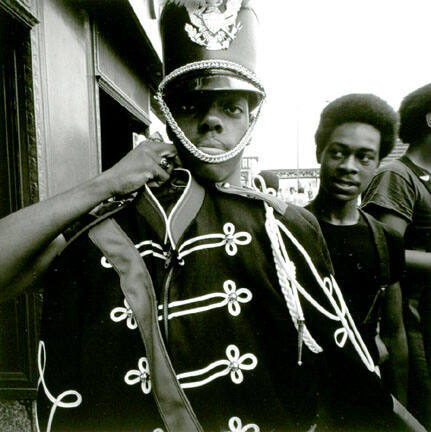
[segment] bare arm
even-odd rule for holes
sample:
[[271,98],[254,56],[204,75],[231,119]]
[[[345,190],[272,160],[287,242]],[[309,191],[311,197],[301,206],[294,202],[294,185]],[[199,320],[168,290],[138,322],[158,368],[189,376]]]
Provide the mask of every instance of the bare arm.
[[406,267],[416,272],[419,272],[425,277],[431,278],[431,253],[422,251],[412,250],[406,250],[405,259],[406,257]]
[[[414,250],[405,250],[406,267],[409,269],[418,272],[420,272],[423,277],[431,278],[431,252],[426,252]],[[375,216],[384,223],[397,230],[403,238],[408,225],[407,221],[393,212],[380,210]]]
[[161,184],[169,178],[170,172],[166,171],[158,165],[163,156],[174,157],[176,153],[174,146],[157,141],[146,141],[132,151],[111,168],[98,176],[68,191],[46,200],[20,210],[0,220],[0,300],[19,294],[29,285],[46,269],[57,254],[61,251],[65,244],[61,234],[70,223],[88,212],[98,204],[114,195],[122,195],[130,193],[138,189],[150,181],[157,184]]
[[408,348],[402,313],[402,298],[400,284],[397,282],[388,287],[386,293],[383,308],[381,327],[381,336],[390,354],[388,362],[384,370],[387,374],[391,391],[401,403],[406,404],[407,400],[408,368]]
[[378,219],[382,222],[396,230],[403,238],[408,225],[408,221],[395,213],[391,211],[380,208],[377,212],[371,213]]

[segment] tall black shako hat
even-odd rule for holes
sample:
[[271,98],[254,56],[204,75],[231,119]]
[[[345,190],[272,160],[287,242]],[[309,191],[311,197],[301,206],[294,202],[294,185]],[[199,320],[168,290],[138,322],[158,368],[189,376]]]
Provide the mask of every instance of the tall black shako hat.
[[[265,95],[264,89],[254,72],[256,63],[256,42],[257,18],[251,0],[167,0],[162,13],[160,21],[164,60],[165,76],[159,87],[157,97],[162,111],[168,124],[186,149],[203,162],[220,163],[232,158],[242,151],[249,141]],[[169,108],[169,100],[194,91],[227,91],[230,90],[247,92],[255,114],[248,130],[235,148],[223,154],[213,155],[202,152],[185,136],[173,117]]]

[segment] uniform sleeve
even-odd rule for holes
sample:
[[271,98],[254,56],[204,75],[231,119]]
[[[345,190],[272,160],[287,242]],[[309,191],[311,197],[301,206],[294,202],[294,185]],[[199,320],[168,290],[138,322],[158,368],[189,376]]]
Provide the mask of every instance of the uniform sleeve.
[[364,195],[361,206],[365,211],[375,215],[376,207],[392,211],[409,222],[412,221],[414,206],[416,199],[416,194],[414,186],[405,178],[401,174],[391,171],[383,171],[375,176],[368,187]]

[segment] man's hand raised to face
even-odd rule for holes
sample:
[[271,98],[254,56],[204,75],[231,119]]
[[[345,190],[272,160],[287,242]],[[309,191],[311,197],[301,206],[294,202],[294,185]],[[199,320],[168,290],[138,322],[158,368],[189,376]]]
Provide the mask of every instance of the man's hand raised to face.
[[69,190],[27,207],[0,219],[0,237],[1,241],[0,256],[1,269],[0,276],[0,301],[19,294],[36,280],[49,266],[52,261],[67,244],[61,234],[74,220],[88,212],[100,203],[115,195],[125,195],[137,190],[146,184],[150,186],[160,186],[168,180],[172,171],[179,163],[175,147],[158,139],[149,139],[138,146],[112,167],[101,174],[78,185]]
[[108,183],[111,195],[125,195],[134,192],[146,184],[157,187],[163,185],[169,178],[174,168],[180,164],[175,145],[151,138],[140,144],[130,152],[111,168],[101,174],[102,179]]

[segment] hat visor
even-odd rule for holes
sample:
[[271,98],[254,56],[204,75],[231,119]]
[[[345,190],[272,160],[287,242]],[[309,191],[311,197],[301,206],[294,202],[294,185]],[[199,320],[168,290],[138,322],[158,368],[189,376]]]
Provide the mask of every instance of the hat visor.
[[199,75],[189,74],[171,83],[168,87],[166,92],[168,96],[175,96],[187,94],[192,92],[209,91],[233,91],[246,92],[250,94],[251,110],[259,103],[263,96],[263,92],[251,83],[243,79],[233,75],[229,71],[221,70],[207,70],[203,74],[201,70]]
[[260,92],[254,85],[240,78],[231,76],[225,74],[219,73],[221,74],[208,75],[195,78],[191,82],[188,87],[190,91],[221,91],[236,90],[241,91]]

